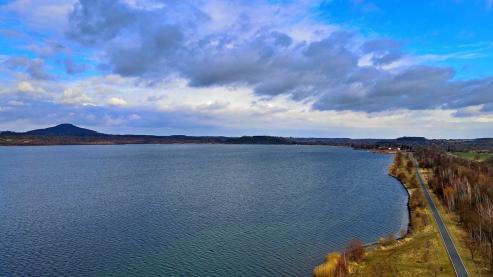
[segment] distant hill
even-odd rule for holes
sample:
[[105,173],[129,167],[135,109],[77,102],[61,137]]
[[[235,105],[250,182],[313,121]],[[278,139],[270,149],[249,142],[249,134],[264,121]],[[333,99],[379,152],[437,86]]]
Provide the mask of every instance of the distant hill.
[[415,143],[422,144],[427,142],[427,139],[424,137],[415,137],[403,136],[405,137],[400,137],[396,139],[396,141],[401,142]]
[[37,136],[72,136],[89,137],[93,137],[104,136],[106,135],[95,131],[83,128],[70,124],[59,124],[59,125],[52,127],[42,129],[38,129],[30,131],[23,133],[24,135]]
[[225,143],[236,144],[295,144],[295,142],[294,141],[287,138],[282,137],[264,136],[243,136],[239,138],[231,138],[225,141]]

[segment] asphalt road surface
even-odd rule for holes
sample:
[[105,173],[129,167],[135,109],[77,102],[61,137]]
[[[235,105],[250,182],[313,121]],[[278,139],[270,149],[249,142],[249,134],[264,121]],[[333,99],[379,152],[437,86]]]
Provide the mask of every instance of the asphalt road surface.
[[426,186],[424,183],[420,173],[418,163],[413,159],[415,166],[417,175],[421,186],[424,192],[427,201],[431,209],[447,251],[457,276],[460,277],[468,277],[469,275],[464,265],[452,240],[446,227],[443,222],[438,210],[434,203]]

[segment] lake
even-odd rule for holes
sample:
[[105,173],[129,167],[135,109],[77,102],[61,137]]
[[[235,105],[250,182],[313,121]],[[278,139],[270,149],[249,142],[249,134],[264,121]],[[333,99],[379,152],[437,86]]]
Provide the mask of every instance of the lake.
[[342,248],[354,237],[367,243],[376,241],[381,237],[408,228],[407,194],[398,181],[386,174],[394,156],[338,147],[279,145],[119,145],[115,146],[74,146],[0,147],[0,276],[22,275],[115,276],[156,276],[311,276],[313,267],[320,263],[328,252]]

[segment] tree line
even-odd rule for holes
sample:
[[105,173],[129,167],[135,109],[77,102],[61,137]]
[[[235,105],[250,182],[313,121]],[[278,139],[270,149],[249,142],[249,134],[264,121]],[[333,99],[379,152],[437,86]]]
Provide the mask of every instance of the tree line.
[[469,249],[472,260],[476,259],[477,255],[481,255],[487,259],[490,270],[493,270],[493,160],[488,160],[484,162],[472,161],[459,158],[442,151],[431,149],[419,149],[414,151],[415,155],[419,162],[420,167],[430,169],[431,173],[428,184],[449,211],[456,213],[459,216],[460,222],[467,232],[467,245]]

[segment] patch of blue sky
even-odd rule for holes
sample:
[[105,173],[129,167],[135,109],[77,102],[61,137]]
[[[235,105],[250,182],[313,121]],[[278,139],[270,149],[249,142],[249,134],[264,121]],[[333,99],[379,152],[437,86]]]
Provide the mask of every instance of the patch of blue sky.
[[[90,58],[92,50],[82,47],[70,42],[63,38],[57,40],[45,34],[39,34],[31,32],[27,28],[22,25],[11,25],[11,28],[7,29],[3,28],[4,33],[0,37],[0,58],[7,59],[10,57],[25,57],[31,59],[41,58],[44,62],[48,73],[56,77],[62,77],[70,80],[82,77],[89,77],[102,74],[97,67],[97,62]],[[42,48],[47,46],[47,41],[54,41],[70,49],[66,52],[60,51],[56,51],[47,57],[45,57],[34,49],[36,47]],[[70,74],[66,72],[66,67],[65,63],[68,58],[75,64],[80,66],[84,64],[84,71],[74,74]]]
[[492,64],[493,22],[493,7],[489,6],[488,0],[445,0],[423,1],[396,1],[392,0],[378,1],[355,0],[351,1],[342,0],[324,1],[316,13],[316,17],[325,22],[336,23],[359,32],[366,37],[386,37],[402,43],[404,53],[416,55],[439,55],[450,58],[437,61],[427,61],[426,63],[453,67],[457,73],[456,78],[463,79],[479,78],[491,74],[491,69],[487,65]]
[[8,4],[14,1],[12,0],[0,0],[0,5],[3,5]]

